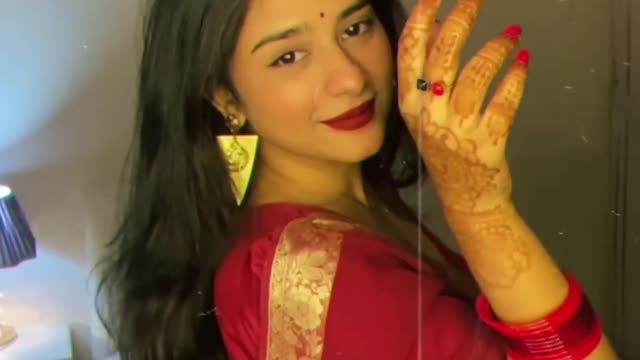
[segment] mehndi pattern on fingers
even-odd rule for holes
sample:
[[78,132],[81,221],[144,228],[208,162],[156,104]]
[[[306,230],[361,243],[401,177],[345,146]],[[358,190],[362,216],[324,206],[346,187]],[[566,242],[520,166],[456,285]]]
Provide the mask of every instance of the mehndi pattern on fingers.
[[398,48],[398,79],[399,101],[400,108],[405,112],[411,111],[418,106],[418,100],[420,95],[415,87],[417,79],[423,76],[424,64],[427,56],[426,52],[427,46],[430,36],[430,31],[435,20],[436,14],[441,4],[441,0],[421,0],[412,12],[404,27],[399,39]]
[[485,45],[476,56],[474,56],[464,68],[459,77],[452,98],[452,104],[453,116],[457,118],[458,126],[462,126],[464,122],[477,116],[481,108],[489,87],[502,66],[508,54],[515,45],[511,39],[500,38],[492,41]]
[[513,124],[516,113],[520,105],[524,91],[527,77],[526,65],[516,60],[502,82],[499,86],[493,98],[487,106],[481,124],[485,125],[488,137],[493,145],[504,144]]
[[485,119],[486,123],[486,131],[492,145],[497,146],[501,142],[505,140],[509,134],[513,124],[512,118],[515,111],[513,107],[509,104],[495,104],[492,113],[487,115]]
[[418,77],[412,77],[411,74],[421,74],[422,70],[422,58],[420,52],[425,50],[420,46],[422,42],[427,43],[420,38],[425,35],[426,31],[417,26],[407,24],[404,30],[399,44],[398,61],[398,69],[401,74],[408,74],[399,79],[398,84],[399,93],[402,98],[400,104],[402,106],[409,106],[418,104],[403,104],[403,100],[407,98],[410,93],[415,91],[414,85]]
[[441,32],[436,41],[426,63],[425,72],[426,76],[433,81],[442,81],[448,84],[453,83],[458,66],[460,54],[475,22],[479,11],[480,0],[460,0],[442,26]]

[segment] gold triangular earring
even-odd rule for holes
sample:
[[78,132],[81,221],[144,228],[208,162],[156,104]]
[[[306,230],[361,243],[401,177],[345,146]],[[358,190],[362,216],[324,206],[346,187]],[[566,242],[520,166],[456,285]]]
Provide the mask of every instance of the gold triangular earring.
[[226,162],[231,178],[232,183],[231,185],[238,205],[241,205],[248,188],[256,157],[258,141],[258,135],[237,135],[242,125],[237,117],[229,114],[226,118],[227,125],[232,135],[221,135],[217,136],[217,141],[220,147]]

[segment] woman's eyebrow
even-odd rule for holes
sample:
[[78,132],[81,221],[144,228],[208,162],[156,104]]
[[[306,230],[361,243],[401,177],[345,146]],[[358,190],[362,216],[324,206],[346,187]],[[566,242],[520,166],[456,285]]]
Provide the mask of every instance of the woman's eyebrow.
[[[287,39],[299,35],[304,32],[307,27],[306,25],[299,25],[266,36],[259,41],[256,44],[251,51],[251,55],[259,49],[264,46],[270,43]],[[341,20],[347,18],[370,4],[368,0],[359,0],[349,6],[340,13],[339,18]]]

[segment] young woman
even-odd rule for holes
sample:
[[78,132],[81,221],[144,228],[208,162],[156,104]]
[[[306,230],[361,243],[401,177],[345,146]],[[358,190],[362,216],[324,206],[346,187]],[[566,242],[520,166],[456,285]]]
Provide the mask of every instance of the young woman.
[[[478,14],[481,0],[460,0],[439,31],[433,31],[440,0],[421,0],[405,24],[400,5],[390,0],[155,0],[149,8],[140,77],[135,171],[129,203],[121,228],[110,247],[101,288],[108,301],[104,320],[123,359],[481,359],[614,359],[614,354],[576,280],[560,271],[511,202],[511,181],[504,152],[508,133],[523,92],[529,54],[521,50],[486,109],[481,109],[490,82],[519,41],[521,29],[513,25],[491,40],[459,71],[459,56]],[[464,259],[451,252],[427,231],[399,199],[396,189],[420,176],[423,161],[433,180]],[[251,150],[259,138],[257,154]]]

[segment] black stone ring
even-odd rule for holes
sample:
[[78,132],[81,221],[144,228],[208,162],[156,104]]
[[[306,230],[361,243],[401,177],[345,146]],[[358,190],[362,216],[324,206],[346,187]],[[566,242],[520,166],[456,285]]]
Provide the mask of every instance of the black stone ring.
[[425,91],[425,92],[429,90],[431,87],[431,83],[425,79],[419,78],[416,85],[418,90]]

